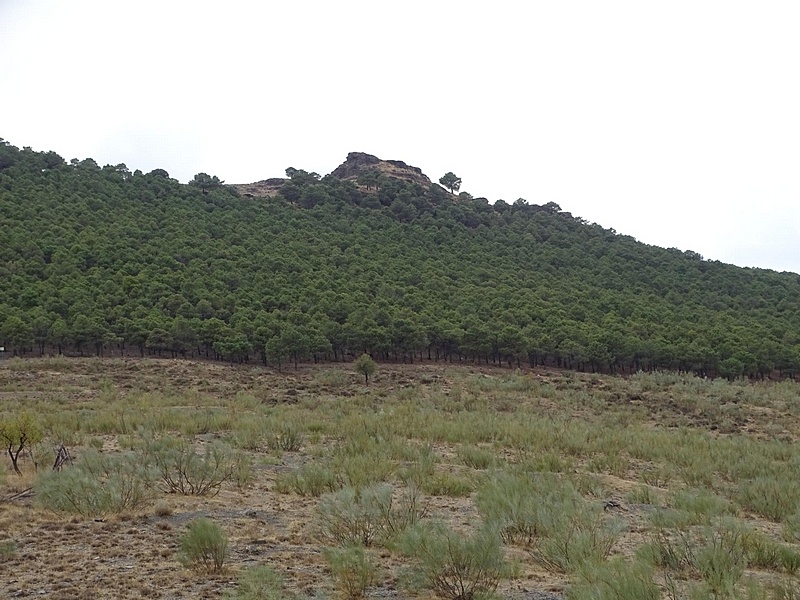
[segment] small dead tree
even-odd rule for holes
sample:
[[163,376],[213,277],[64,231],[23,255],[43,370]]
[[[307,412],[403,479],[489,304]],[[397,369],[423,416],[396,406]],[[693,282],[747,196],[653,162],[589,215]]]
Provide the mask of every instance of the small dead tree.
[[72,465],[72,459],[70,454],[68,450],[63,443],[55,451],[56,456],[52,471],[61,471],[65,466]]

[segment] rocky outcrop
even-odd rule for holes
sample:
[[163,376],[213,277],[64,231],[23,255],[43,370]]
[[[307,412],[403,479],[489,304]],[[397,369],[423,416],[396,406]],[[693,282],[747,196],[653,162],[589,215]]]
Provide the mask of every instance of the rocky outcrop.
[[[344,180],[356,180],[361,175],[371,171],[376,171],[386,177],[398,179],[417,184],[427,188],[432,186],[431,180],[417,167],[411,166],[402,161],[396,160],[384,160],[369,154],[358,152],[350,152],[345,161],[330,173],[330,176]],[[289,179],[285,178],[272,178],[252,183],[231,185],[243,196],[254,197],[267,197],[276,195],[280,189]]]
[[355,179],[365,172],[376,170],[388,177],[392,177],[427,187],[431,187],[431,180],[424,174],[420,168],[408,165],[404,161],[394,160],[383,160],[373,155],[359,152],[352,152],[347,155],[345,162],[338,166],[330,175],[340,179]]
[[276,195],[281,186],[290,180],[286,178],[272,178],[248,184],[233,184],[233,186],[242,196],[257,197],[267,197]]

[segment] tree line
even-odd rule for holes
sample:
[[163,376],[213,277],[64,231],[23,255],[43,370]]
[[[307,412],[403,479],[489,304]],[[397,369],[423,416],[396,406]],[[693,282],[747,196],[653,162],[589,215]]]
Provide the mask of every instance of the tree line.
[[283,368],[305,361],[349,360],[366,352],[381,360],[469,361],[509,365],[548,365],[607,372],[671,369],[722,377],[792,375],[800,368],[800,275],[708,262],[695,253],[649,246],[561,211],[559,205],[474,198],[463,191],[456,197],[435,186],[428,188],[369,172],[353,182],[292,168],[279,194],[271,198],[243,197],[216,177],[201,172],[189,185],[179,183],[164,170],[130,171],[125,164],[100,166],[91,159],[66,161],[55,153],[16,148],[0,140],[0,342],[10,354],[31,355],[47,353],[161,355],[268,364]]

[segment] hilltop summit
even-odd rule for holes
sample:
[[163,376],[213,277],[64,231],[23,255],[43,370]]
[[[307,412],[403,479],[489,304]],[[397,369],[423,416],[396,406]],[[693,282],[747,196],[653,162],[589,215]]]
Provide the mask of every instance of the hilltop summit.
[[409,165],[402,161],[396,160],[383,160],[373,155],[360,152],[350,152],[345,161],[329,174],[339,179],[355,179],[368,171],[377,171],[387,176],[428,187],[432,185],[430,178],[424,174],[420,168]]
[[[343,180],[356,180],[361,176],[371,172],[376,172],[384,176],[423,186],[425,188],[430,188],[433,184],[429,177],[423,173],[420,168],[411,166],[400,160],[383,160],[373,155],[361,152],[349,152],[346,160],[330,173],[331,177]],[[251,197],[266,197],[276,195],[280,189],[290,179],[286,178],[272,178],[246,184],[233,184],[232,187],[236,188],[241,194]]]

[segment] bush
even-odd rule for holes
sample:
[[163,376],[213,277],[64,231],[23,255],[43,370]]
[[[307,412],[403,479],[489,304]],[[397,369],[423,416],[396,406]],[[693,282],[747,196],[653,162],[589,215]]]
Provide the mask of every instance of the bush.
[[457,450],[457,455],[463,464],[474,469],[483,470],[487,469],[495,464],[496,460],[495,454],[489,450],[475,446],[460,446]]
[[216,495],[220,490],[222,484],[236,475],[241,465],[234,454],[228,447],[218,443],[207,444],[202,455],[197,453],[194,445],[182,439],[165,437],[146,441],[147,458],[154,466],[168,493],[179,493],[185,495]]
[[294,492],[302,496],[318,497],[324,493],[334,491],[342,487],[329,465],[310,463],[298,469],[289,473],[279,475],[276,480],[276,490],[280,493]]
[[374,581],[378,569],[361,545],[350,545],[343,547],[326,549],[324,555],[334,577],[338,588],[348,599],[364,598],[366,590]]
[[499,532],[504,541],[536,547],[536,552],[542,561],[552,566],[569,561],[568,555],[577,556],[580,544],[585,544],[582,551],[602,557],[607,555],[617,536],[613,524],[605,518],[599,505],[587,503],[568,480],[551,475],[541,475],[532,477],[523,473],[499,472],[479,491],[475,502],[487,522]]
[[800,484],[790,477],[772,477],[761,477],[745,481],[740,484],[737,496],[739,503],[744,509],[752,511],[766,518],[779,523],[796,512],[800,506]]
[[418,486],[413,483],[409,483],[401,493],[400,500],[398,503],[393,503],[388,515],[387,528],[388,535],[396,535],[421,522],[428,514],[428,507],[427,503],[423,501],[423,496]]
[[627,493],[626,498],[629,502],[634,504],[657,505],[659,502],[659,496],[650,486],[642,485],[638,485]]
[[182,536],[179,542],[180,552],[179,557],[180,563],[192,569],[210,572],[216,572],[222,570],[228,553],[228,541],[227,537],[219,525],[206,518],[194,520],[189,524],[187,533]]
[[615,561],[610,563],[592,564],[587,565],[581,570],[578,582],[571,587],[567,596],[568,600],[658,600],[662,597],[659,588],[653,581],[653,571],[651,567],[642,563],[628,564],[622,561]]
[[323,496],[318,507],[319,524],[325,538],[339,545],[361,544],[368,546],[386,535],[392,504],[392,486],[385,484],[378,484],[360,490],[350,487],[343,488],[337,492]]
[[512,543],[530,544],[539,533],[538,526],[538,507],[537,496],[529,479],[515,474],[499,472],[476,495],[476,505],[488,523],[497,529],[505,542]]
[[318,507],[318,524],[323,537],[327,540],[340,545],[360,544],[368,546],[398,534],[421,521],[427,515],[427,505],[423,503],[419,489],[412,484],[400,492],[398,501],[394,501],[394,490],[389,484],[377,484],[361,489],[348,487],[331,494],[323,496]]
[[415,561],[414,574],[418,582],[434,591],[437,595],[453,600],[467,600],[482,595],[492,594],[496,589],[505,566],[500,537],[486,526],[471,536],[464,536],[441,524],[421,523],[408,529],[398,542],[398,548]]
[[144,463],[141,456],[137,453],[110,456],[94,451],[89,451],[80,462],[61,471],[45,473],[38,478],[35,485],[36,497],[39,504],[45,508],[55,512],[76,513],[86,517],[96,517],[140,508],[150,503],[154,496],[154,474]]
[[425,481],[434,475],[437,462],[439,460],[431,445],[428,444],[419,449],[411,463],[402,468],[398,474],[400,480],[407,484],[412,484],[420,488]]
[[712,526],[690,529],[678,529],[670,530],[660,525],[656,526],[651,535],[651,542],[640,550],[640,556],[648,560],[655,566],[663,568],[666,574],[677,573],[685,576],[690,575],[699,576],[703,580],[702,591],[716,598],[730,597],[736,585],[743,575],[748,556],[748,544],[750,544],[750,551],[758,561],[773,561],[770,555],[771,549],[761,544],[734,519],[727,518],[715,522]]
[[586,564],[601,562],[609,556],[613,546],[621,532],[621,525],[608,520],[600,509],[593,506],[586,506],[569,508],[562,513],[553,515],[554,519],[545,525],[542,538],[534,549],[533,554],[548,569],[564,572],[571,572]]
[[259,422],[243,421],[239,426],[235,427],[229,441],[234,447],[252,452],[261,452],[264,448],[265,444],[263,428]]
[[332,466],[341,485],[347,485],[358,488],[368,486],[385,481],[390,478],[395,470],[395,465],[386,456],[373,453],[366,453],[358,455],[339,454],[334,457]]
[[796,511],[784,519],[783,526],[783,536],[786,541],[793,543],[800,543],[800,511]]
[[746,556],[742,541],[742,531],[738,529],[722,529],[711,534],[706,544],[695,552],[695,565],[707,589],[712,593],[714,598],[722,598],[733,597],[736,585],[743,575],[746,564]]
[[692,515],[691,522],[694,524],[709,524],[713,518],[734,514],[735,508],[728,500],[724,499],[705,489],[689,489],[679,491],[673,495],[671,504],[675,509],[687,512]]
[[670,531],[667,527],[658,524],[650,533],[650,541],[638,549],[637,554],[651,564],[662,568],[668,572],[685,572],[693,565],[693,547],[689,533],[685,530]]
[[438,473],[424,480],[421,484],[421,488],[428,494],[432,496],[443,496],[455,498],[469,496],[475,488],[466,476],[462,476],[452,475],[448,473]]
[[800,568],[800,555],[793,549],[757,531],[751,531],[744,536],[743,543],[748,566],[758,568],[779,571],[784,571],[793,576]]
[[238,488],[241,489],[245,488],[250,482],[253,476],[252,469],[252,458],[247,454],[243,452],[236,452],[233,456],[233,463],[232,478]]
[[304,441],[304,437],[301,431],[295,425],[287,424],[281,428],[270,442],[270,447],[275,450],[282,450],[288,452],[295,452],[300,450]]
[[282,576],[269,566],[258,566],[249,568],[242,572],[238,580],[238,585],[235,594],[227,594],[226,598],[235,598],[239,600],[289,600],[296,597],[284,590],[284,581]]

